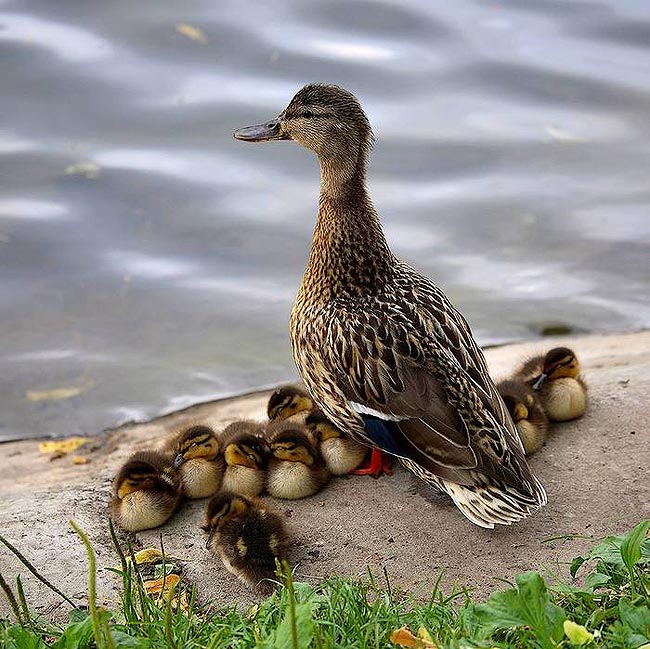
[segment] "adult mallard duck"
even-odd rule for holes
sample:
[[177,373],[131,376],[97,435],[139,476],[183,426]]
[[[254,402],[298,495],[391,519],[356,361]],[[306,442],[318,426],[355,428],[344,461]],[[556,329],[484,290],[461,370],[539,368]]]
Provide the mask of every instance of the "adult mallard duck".
[[531,455],[539,451],[544,444],[549,430],[549,421],[537,395],[527,384],[518,379],[506,379],[497,384],[497,388],[505,403],[518,431],[527,456]]
[[586,411],[588,403],[588,392],[586,383],[581,375],[581,369],[580,364],[573,350],[565,347],[558,347],[550,350],[544,355],[535,356],[522,365],[517,371],[515,375],[529,384],[537,393],[544,409],[549,418],[553,421],[567,421],[581,417]]
[[308,264],[291,314],[290,325],[294,359],[307,390],[323,413],[339,428],[362,442],[399,457],[404,465],[421,478],[448,493],[466,517],[485,528],[520,520],[547,502],[545,491],[530,469],[514,425],[488,373],[485,358],[473,338],[467,322],[435,284],[392,254],[366,189],[365,179],[368,154],[373,140],[370,124],[357,99],[349,92],[333,85],[309,84],[300,90],[277,119],[234,132],[237,139],[249,141],[292,139],[317,154],[321,172],[319,208]]

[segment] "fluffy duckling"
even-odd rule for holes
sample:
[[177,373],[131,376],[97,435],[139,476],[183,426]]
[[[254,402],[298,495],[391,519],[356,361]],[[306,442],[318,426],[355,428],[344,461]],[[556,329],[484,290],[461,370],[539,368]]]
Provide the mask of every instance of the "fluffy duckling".
[[266,470],[268,455],[268,448],[266,442],[263,438],[263,429],[258,423],[247,421],[239,421],[231,424],[223,431],[225,468],[221,489],[248,496],[256,496],[262,493],[266,485]]
[[359,444],[341,431],[318,409],[313,409],[306,418],[305,425],[307,429],[318,443],[320,452],[330,473],[337,476],[348,474],[359,467],[367,454],[368,448]]
[[314,402],[304,388],[294,385],[287,385],[276,390],[269,399],[267,406],[267,414],[270,421],[282,420],[287,420],[304,422],[305,417],[315,406]]
[[286,558],[288,542],[288,535],[282,518],[274,511],[268,508],[259,501],[235,493],[223,491],[209,501],[204,528],[209,535],[206,546],[211,552],[219,556],[227,570],[236,576],[242,581],[266,594],[272,591],[273,585],[269,580],[273,579],[276,568],[276,559],[281,560]]
[[510,379],[497,383],[497,388],[504,401],[513,420],[523,444],[527,456],[534,454],[544,445],[549,428],[549,421],[542,407],[538,396],[527,384],[520,380]]
[[587,386],[580,373],[580,364],[575,354],[571,349],[564,347],[552,348],[545,356],[538,356],[531,359],[522,366],[516,374],[530,385],[538,394],[542,405],[549,419],[553,421],[567,421],[580,417],[585,413],[588,402]]
[[169,444],[169,449],[175,456],[174,467],[178,470],[185,495],[191,498],[204,498],[215,494],[220,488],[224,471],[224,462],[221,456],[221,443],[212,428],[204,425],[195,425],[181,431]]
[[172,457],[156,451],[143,451],[133,454],[121,468],[114,481],[111,514],[115,522],[125,530],[132,532],[158,527],[167,521],[177,509],[182,497],[182,484],[176,471],[172,466]]
[[303,426],[288,422],[279,422],[268,427],[269,442],[271,453],[267,478],[267,490],[269,494],[277,498],[290,499],[298,499],[310,496],[321,490],[329,480],[329,472],[315,442]]

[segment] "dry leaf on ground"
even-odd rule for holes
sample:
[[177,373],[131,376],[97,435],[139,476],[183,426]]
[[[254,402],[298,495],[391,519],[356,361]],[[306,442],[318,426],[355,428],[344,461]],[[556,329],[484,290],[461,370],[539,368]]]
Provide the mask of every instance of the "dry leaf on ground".
[[390,637],[390,641],[397,646],[419,649],[439,649],[433,641],[427,630],[423,626],[418,630],[418,634],[416,637],[406,626],[399,629],[391,631]]
[[45,454],[53,453],[60,454],[65,454],[73,452],[80,448],[84,444],[90,441],[90,438],[77,436],[59,440],[44,441],[39,443],[39,452]]
[[76,175],[83,176],[89,179],[95,179],[99,177],[101,171],[101,167],[95,163],[91,162],[79,162],[67,166],[64,171],[64,175]]
[[55,401],[69,399],[79,395],[94,386],[94,381],[91,379],[85,381],[77,386],[69,386],[40,391],[28,391],[26,394],[26,398],[30,401]]
[[205,33],[200,28],[190,25],[186,23],[180,23],[176,25],[176,31],[184,36],[202,44],[208,44],[208,39]]

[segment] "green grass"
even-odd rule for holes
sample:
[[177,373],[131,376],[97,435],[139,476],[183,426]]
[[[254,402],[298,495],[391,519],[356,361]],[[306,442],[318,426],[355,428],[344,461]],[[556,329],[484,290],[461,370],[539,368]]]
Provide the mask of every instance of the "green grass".
[[[121,606],[113,612],[95,605],[95,560],[92,547],[79,527],[72,525],[85,546],[89,560],[88,610],[72,609],[68,624],[55,625],[30,612],[19,576],[13,586],[0,576],[0,584],[14,614],[14,621],[0,619],[0,648],[41,649],[50,645],[56,649],[113,648],[157,649],[237,647],[283,648],[290,649],[344,647],[390,647],[390,632],[406,625],[415,633],[424,626],[437,646],[465,648],[474,647],[531,647],[543,649],[578,646],[600,646],[615,649],[650,648],[650,521],[643,521],[625,536],[610,536],[597,543],[586,556],[573,559],[566,579],[548,584],[537,571],[519,574],[511,589],[494,592],[485,602],[473,602],[468,591],[455,591],[446,596],[436,587],[427,602],[417,601],[390,587],[386,574],[381,587],[371,575],[364,582],[329,578],[316,587],[293,581],[287,567],[283,568],[285,585],[269,598],[245,612],[232,608],[215,609],[197,604],[193,592],[170,592],[158,600],[146,593],[137,565],[127,559],[114,536],[114,542],[120,554],[123,585]],[[186,607],[177,606],[182,597],[186,600]]]

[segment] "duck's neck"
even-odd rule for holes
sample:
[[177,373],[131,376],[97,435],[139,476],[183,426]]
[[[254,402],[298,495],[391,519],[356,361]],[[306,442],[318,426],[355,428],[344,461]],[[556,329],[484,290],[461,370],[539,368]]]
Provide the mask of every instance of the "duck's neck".
[[324,299],[342,295],[357,295],[375,291],[383,286],[389,278],[392,264],[392,254],[389,249],[377,215],[367,192],[365,181],[366,153],[361,147],[357,156],[341,156],[336,160],[320,157],[321,180],[318,217],[313,237],[310,257],[305,277]]

